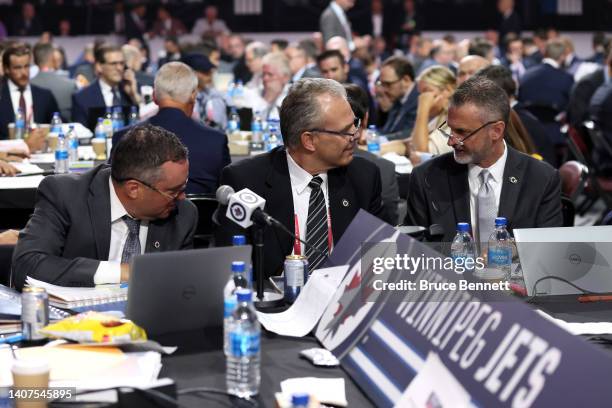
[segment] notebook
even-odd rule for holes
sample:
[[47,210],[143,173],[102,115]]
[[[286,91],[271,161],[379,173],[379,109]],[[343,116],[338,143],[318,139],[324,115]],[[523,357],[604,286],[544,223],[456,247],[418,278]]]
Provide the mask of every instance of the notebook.
[[125,302],[127,299],[127,286],[116,284],[100,285],[93,287],[66,287],[50,284],[27,276],[26,285],[36,287],[44,288],[48,292],[50,305],[64,309],[72,309],[115,302]]

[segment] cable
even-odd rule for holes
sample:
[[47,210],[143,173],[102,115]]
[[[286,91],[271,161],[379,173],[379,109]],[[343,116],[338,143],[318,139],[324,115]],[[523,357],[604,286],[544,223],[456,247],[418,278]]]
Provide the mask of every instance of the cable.
[[532,291],[533,295],[526,299],[525,301],[529,303],[535,299],[537,294],[536,289],[537,285],[542,281],[550,279],[557,280],[567,284],[571,286],[581,292],[585,294],[603,294],[605,293],[593,292],[585,289],[578,286],[571,282],[566,279],[559,277],[550,275],[550,276],[541,277],[534,283]]

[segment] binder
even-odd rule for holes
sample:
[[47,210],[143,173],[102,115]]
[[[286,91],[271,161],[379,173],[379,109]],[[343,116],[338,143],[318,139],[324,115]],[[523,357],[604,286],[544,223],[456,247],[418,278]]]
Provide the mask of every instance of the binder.
[[26,285],[36,287],[40,287],[45,289],[49,296],[49,302],[52,306],[63,309],[74,309],[100,305],[109,303],[124,302],[127,300],[127,293],[128,289],[118,284],[99,285],[94,287],[66,287],[55,285],[28,277],[26,280]]

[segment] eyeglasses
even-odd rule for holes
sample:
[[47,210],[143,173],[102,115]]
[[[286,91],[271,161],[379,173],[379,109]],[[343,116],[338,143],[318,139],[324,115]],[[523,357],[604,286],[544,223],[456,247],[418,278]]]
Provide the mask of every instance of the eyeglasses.
[[354,132],[346,132],[336,131],[324,129],[315,128],[307,131],[309,132],[314,132],[325,133],[343,137],[348,137],[352,139],[355,139],[361,130],[361,119],[358,118],[354,118],[353,125],[356,129]]
[[446,121],[441,124],[438,128],[438,130],[442,135],[448,139],[454,139],[459,146],[463,146],[466,140],[477,133],[485,127],[495,123],[500,122],[500,120],[496,120],[487,122],[473,131],[469,132],[463,137],[461,139],[455,136],[454,135],[452,129],[450,134],[442,129],[447,125]]
[[376,86],[387,88],[391,87],[394,84],[400,81],[402,79],[400,78],[396,79],[398,80],[391,81],[387,81],[377,80],[375,83]]
[[119,179],[115,180],[119,182],[124,182],[129,180],[133,180],[138,182],[150,189],[158,193],[168,199],[172,201],[176,201],[183,193],[184,195],[188,182],[188,178],[178,191],[171,193],[164,192],[158,189],[152,185],[146,182],[136,178],[130,177],[131,178]]

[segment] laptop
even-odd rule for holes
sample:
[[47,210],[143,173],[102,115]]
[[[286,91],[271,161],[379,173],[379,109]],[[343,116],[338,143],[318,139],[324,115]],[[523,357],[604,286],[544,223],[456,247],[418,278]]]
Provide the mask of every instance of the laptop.
[[223,318],[223,289],[231,274],[231,262],[236,261],[251,262],[251,246],[224,247],[154,253],[141,255],[134,258],[129,283],[126,316],[145,329],[149,337],[165,334],[222,326]]
[[[575,295],[583,293],[565,282],[555,279],[540,279],[550,276],[558,277],[566,280],[579,287],[592,292],[605,293],[612,292],[612,226],[587,226],[579,227],[513,229],[528,296]],[[534,286],[537,281],[537,286],[534,292]]]

